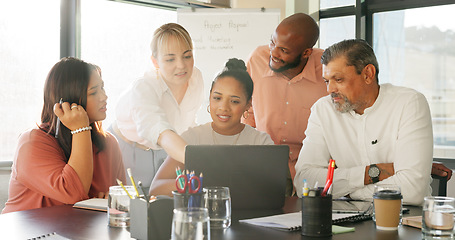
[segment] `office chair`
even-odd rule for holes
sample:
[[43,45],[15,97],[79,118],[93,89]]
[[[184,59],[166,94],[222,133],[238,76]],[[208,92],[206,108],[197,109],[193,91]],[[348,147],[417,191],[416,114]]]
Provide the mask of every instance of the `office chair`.
[[[432,190],[432,195],[435,196],[447,196],[447,177],[444,177],[432,175],[430,176],[434,179],[433,180],[431,184]],[[451,158],[440,158],[434,157],[433,159],[433,163],[441,163],[443,164],[450,169],[455,169],[455,159]]]
[[431,182],[432,191],[432,195],[435,196],[447,196],[447,176],[444,177],[432,174],[431,176],[433,179],[432,184]]

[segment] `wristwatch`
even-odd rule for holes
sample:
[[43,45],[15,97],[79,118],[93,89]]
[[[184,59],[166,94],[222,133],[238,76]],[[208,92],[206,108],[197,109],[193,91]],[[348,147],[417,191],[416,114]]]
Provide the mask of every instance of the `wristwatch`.
[[376,165],[377,164],[371,164],[369,168],[368,173],[369,177],[371,178],[373,183],[375,183],[379,182],[379,176],[381,171],[380,170]]

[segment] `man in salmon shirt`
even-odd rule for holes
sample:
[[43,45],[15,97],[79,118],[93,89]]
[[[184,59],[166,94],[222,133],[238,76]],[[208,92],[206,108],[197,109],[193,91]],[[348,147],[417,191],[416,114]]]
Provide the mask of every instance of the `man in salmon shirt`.
[[283,20],[272,35],[269,45],[260,46],[253,51],[247,62],[247,68],[254,82],[254,88],[252,106],[242,121],[256,128],[257,130],[267,132],[276,144],[285,144],[290,146],[289,161],[289,174],[287,184],[286,195],[292,195],[294,191],[292,181],[295,175],[295,166],[303,141],[311,106],[321,97],[327,95],[326,86],[322,78],[322,66],[320,61],[323,49],[313,48],[319,36],[319,28],[315,21],[309,16],[303,13],[297,13]]

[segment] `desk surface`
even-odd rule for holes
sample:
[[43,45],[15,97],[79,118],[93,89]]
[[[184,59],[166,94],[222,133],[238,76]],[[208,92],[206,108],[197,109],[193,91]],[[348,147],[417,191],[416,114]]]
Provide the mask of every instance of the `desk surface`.
[[[131,239],[129,229],[117,228],[110,228],[107,224],[107,214],[103,212],[92,211],[72,208],[72,205],[65,205],[17,212],[0,215],[0,239],[27,239],[50,233],[55,232],[64,237],[71,239]],[[301,236],[300,231],[288,232],[256,226],[237,222],[241,219],[265,216],[276,214],[299,211],[300,209],[300,201],[296,198],[287,198],[284,210],[266,211],[233,211],[232,215],[233,219],[231,228],[224,230],[219,230],[211,229],[211,240],[226,239],[232,240],[253,239],[282,239],[286,240],[301,239],[324,239],[322,238],[310,238]],[[421,239],[421,230],[406,226],[401,226],[398,231],[376,231],[374,222],[370,220],[362,222],[346,224],[343,226],[355,227],[355,232],[341,234],[335,235],[328,239],[337,240],[368,239],[383,240],[406,239]],[[421,208],[417,207],[409,207],[411,211],[409,215],[421,215]]]

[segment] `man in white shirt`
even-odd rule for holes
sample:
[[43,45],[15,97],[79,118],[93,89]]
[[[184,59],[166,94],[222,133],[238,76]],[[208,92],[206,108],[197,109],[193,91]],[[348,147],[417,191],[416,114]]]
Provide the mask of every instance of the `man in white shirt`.
[[432,170],[433,140],[431,116],[427,101],[423,95],[413,89],[378,83],[378,64],[373,50],[364,40],[345,40],[327,48],[321,58],[323,66],[323,77],[330,95],[320,99],[313,105],[306,132],[306,137],[296,165],[296,176],[294,180],[299,197],[302,193],[303,178],[307,180],[311,186],[317,181],[322,187],[326,181],[328,161],[333,158],[336,163],[333,184],[333,198],[347,196],[356,199],[367,200],[372,198],[374,183],[395,184],[401,187],[404,203],[418,205],[422,203],[424,197],[430,195],[430,175]]

